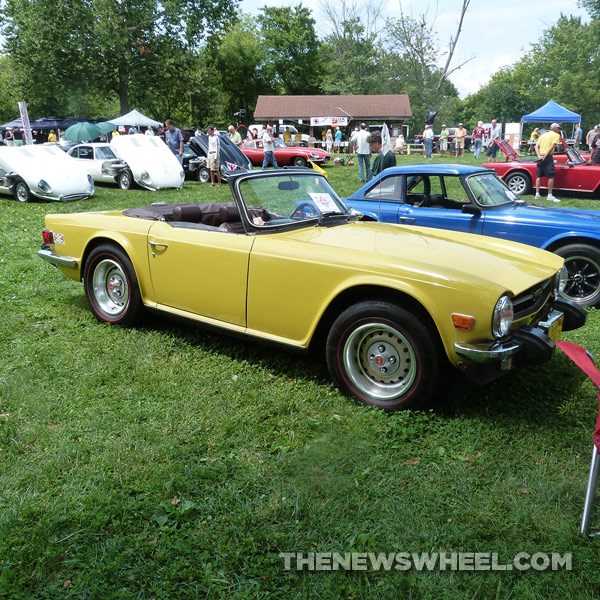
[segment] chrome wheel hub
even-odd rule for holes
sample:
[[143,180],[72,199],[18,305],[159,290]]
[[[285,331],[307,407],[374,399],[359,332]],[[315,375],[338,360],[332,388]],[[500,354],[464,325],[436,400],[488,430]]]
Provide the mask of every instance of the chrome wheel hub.
[[126,310],[129,300],[129,290],[127,278],[120,265],[115,261],[111,259],[104,259],[96,267],[93,274],[92,288],[94,297],[100,309],[105,313],[111,316],[118,316]]

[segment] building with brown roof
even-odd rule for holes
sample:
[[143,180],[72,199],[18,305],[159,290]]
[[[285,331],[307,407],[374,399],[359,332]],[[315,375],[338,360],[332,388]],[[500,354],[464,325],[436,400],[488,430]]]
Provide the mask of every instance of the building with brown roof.
[[337,95],[275,96],[259,96],[254,114],[254,121],[278,124],[280,120],[310,125],[310,135],[320,137],[321,128],[335,125],[355,127],[361,122],[378,123],[386,122],[391,130],[400,128],[404,121],[410,119],[412,115],[409,98],[407,94],[389,94],[385,95],[353,95],[349,96]]

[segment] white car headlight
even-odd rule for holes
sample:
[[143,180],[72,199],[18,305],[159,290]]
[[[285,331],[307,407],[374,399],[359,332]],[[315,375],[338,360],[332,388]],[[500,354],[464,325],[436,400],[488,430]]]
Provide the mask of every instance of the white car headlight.
[[145,181],[150,179],[149,173],[147,171],[143,171],[141,174],[141,179]]
[[514,314],[512,302],[508,296],[502,296],[497,302],[493,312],[492,325],[492,331],[495,338],[502,338],[509,332],[512,325]]
[[52,191],[51,187],[44,179],[40,180],[38,184],[38,188],[43,192],[47,194],[51,193]]
[[554,281],[554,292],[559,295],[563,293],[565,289],[568,279],[568,272],[566,266],[563,266],[560,271],[556,273]]

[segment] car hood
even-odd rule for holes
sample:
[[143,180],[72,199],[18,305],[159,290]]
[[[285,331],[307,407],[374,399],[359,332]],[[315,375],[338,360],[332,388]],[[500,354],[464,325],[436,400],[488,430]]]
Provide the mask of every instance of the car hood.
[[[385,273],[397,272],[426,274],[430,280],[438,280],[439,285],[459,285],[467,280],[474,284],[497,290],[498,294],[509,291],[517,295],[539,282],[552,276],[562,267],[563,259],[551,253],[529,246],[500,239],[446,230],[367,222],[358,222],[334,227],[313,227],[289,232],[288,239],[332,248],[330,253],[323,247],[322,254],[330,257],[340,257],[338,261],[363,266],[374,272]],[[342,252],[333,252],[334,247]]]
[[[522,224],[537,225],[542,225],[545,227],[556,227],[559,231],[564,231],[571,227],[577,230],[586,229],[593,229],[596,234],[600,234],[600,213],[596,211],[564,208],[532,206],[517,206],[501,208],[497,214],[504,220],[511,222],[517,221]],[[484,214],[492,217],[496,211],[494,210],[488,210]]]
[[157,137],[140,134],[120,136],[113,137],[110,143],[111,148],[117,157],[125,161],[131,170],[135,181],[143,187],[155,190],[171,188],[179,188],[183,185],[182,166],[164,142]]

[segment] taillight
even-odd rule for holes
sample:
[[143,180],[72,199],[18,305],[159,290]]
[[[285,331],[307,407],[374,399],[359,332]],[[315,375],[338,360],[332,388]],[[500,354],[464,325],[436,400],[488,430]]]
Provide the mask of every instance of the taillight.
[[42,230],[43,243],[46,244],[53,244],[54,242],[53,235],[52,231],[43,229],[45,230]]

